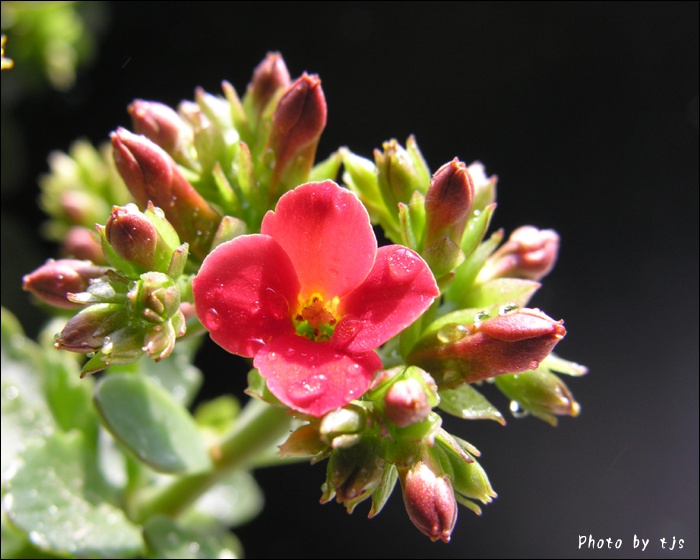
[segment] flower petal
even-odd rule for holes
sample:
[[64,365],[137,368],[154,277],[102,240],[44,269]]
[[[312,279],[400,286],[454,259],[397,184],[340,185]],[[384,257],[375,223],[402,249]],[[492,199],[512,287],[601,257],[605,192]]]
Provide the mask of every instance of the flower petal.
[[253,357],[263,345],[279,335],[295,332],[291,316],[299,294],[299,281],[291,261],[279,244],[269,236],[255,234],[241,236],[219,246],[206,258],[192,284],[197,314],[201,322],[209,330],[212,340],[230,352],[247,357]]
[[281,401],[293,409],[319,418],[330,411],[345,405],[354,399],[361,397],[367,389],[374,374],[382,365],[380,358],[373,352],[366,352],[358,354],[348,354],[327,342],[314,342],[293,333],[277,338],[262,348],[255,357],[254,365],[266,379],[269,390]]
[[378,347],[415,321],[432,303],[440,293],[433,275],[425,261],[413,251],[398,244],[379,248],[374,266],[362,284],[340,301],[338,312],[343,317],[335,328],[333,342],[351,352],[360,352]]
[[354,194],[330,181],[323,181],[300,186],[281,197],[274,212],[268,212],[262,223],[261,232],[272,237],[282,246],[293,262],[303,290],[302,296],[307,297],[316,292],[328,298],[341,297],[359,285],[368,274],[374,261],[377,245],[367,211]]

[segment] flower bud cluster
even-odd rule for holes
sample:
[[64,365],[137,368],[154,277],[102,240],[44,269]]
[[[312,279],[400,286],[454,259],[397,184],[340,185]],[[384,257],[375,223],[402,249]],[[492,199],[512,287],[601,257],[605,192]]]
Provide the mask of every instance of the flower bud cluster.
[[130,363],[144,356],[158,361],[170,355],[177,338],[184,335],[186,328],[184,315],[180,308],[180,288],[168,275],[158,272],[146,272],[135,281],[113,271],[109,271],[103,280],[93,283],[84,292],[69,294],[68,299],[73,303],[85,305],[84,309],[71,318],[55,339],[55,348],[86,354],[90,358],[82,370],[82,375],[93,373],[112,365]]

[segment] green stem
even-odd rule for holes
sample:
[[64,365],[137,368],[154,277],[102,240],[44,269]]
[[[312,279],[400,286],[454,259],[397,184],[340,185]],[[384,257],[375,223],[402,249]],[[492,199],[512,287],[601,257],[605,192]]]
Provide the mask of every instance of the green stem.
[[285,409],[270,406],[255,399],[251,399],[238,418],[232,431],[220,442],[212,447],[211,453],[214,466],[212,470],[204,473],[183,476],[164,486],[143,493],[133,505],[130,515],[134,521],[141,523],[153,516],[159,514],[175,517],[182,513],[198,498],[225,475],[238,468],[250,466],[260,454],[268,450],[270,446],[278,442],[283,435],[289,431],[290,419]]

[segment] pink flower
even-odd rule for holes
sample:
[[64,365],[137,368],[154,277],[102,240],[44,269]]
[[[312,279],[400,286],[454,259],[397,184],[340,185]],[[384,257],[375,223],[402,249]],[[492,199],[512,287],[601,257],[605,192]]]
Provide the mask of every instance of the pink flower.
[[362,396],[367,389],[374,373],[382,367],[381,359],[373,350],[407,327],[425,311],[440,293],[427,264],[414,252],[402,246],[394,245],[378,248],[367,212],[355,195],[330,181],[301,185],[281,197],[274,212],[269,211],[262,222],[261,234],[245,235],[217,247],[205,260],[193,284],[196,309],[201,322],[210,332],[212,339],[229,352],[254,359],[254,365],[266,379],[269,390],[282,402],[295,410],[319,417]]

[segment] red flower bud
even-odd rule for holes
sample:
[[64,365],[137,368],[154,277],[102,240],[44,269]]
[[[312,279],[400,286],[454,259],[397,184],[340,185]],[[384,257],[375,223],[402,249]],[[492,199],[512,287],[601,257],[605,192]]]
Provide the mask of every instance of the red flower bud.
[[432,407],[424,385],[416,379],[409,378],[396,381],[390,386],[384,398],[384,412],[388,420],[393,424],[400,427],[405,427],[425,420],[431,412]]
[[129,190],[141,208],[145,208],[149,200],[164,211],[166,217],[176,230],[182,240],[189,243],[191,253],[202,260],[209,250],[221,217],[181,174],[174,160],[161,148],[147,138],[120,128],[111,135],[116,165]]
[[445,543],[449,542],[453,530],[457,520],[458,510],[454,492],[448,476],[444,475],[438,476],[424,461],[418,461],[408,470],[400,470],[399,475],[403,493],[404,503],[409,517],[416,527],[433,541],[440,539]]
[[88,260],[98,265],[106,264],[106,262],[99,239],[95,232],[81,226],[74,226],[69,229],[64,238],[62,246],[62,254],[67,257],[71,257],[77,259]]
[[292,83],[279,101],[273,117],[268,147],[274,154],[274,171],[271,191],[275,193],[275,185],[281,182],[287,187],[292,187],[306,180],[312,167],[318,142],[326,124],[327,108],[319,76],[304,74]]
[[454,160],[442,166],[433,176],[425,198],[426,222],[426,247],[441,237],[447,237],[459,245],[466,225],[471,213],[474,196],[474,186],[466,165],[456,158]]
[[252,80],[248,88],[247,92],[251,99],[258,116],[261,115],[267,105],[277,92],[281,89],[285,89],[289,87],[291,81],[290,76],[282,55],[278,52],[270,52],[256,68],[253,74]]
[[478,281],[485,281],[492,278],[505,277],[522,278],[534,280],[540,280],[552,270],[557,259],[559,246],[559,236],[554,230],[540,230],[532,226],[523,226],[514,231],[507,242],[503,245],[489,258],[481,272]]
[[67,299],[67,294],[84,292],[88,287],[91,280],[103,276],[106,272],[107,268],[96,266],[92,262],[70,259],[62,259],[60,260],[50,260],[33,272],[23,277],[23,289],[32,293],[43,302],[58,308],[73,309],[84,307],[80,304],[72,302]]
[[181,142],[181,137],[192,137],[192,131],[172,108],[159,102],[154,102],[137,99],[127,108],[132,118],[133,127],[136,133],[142,134],[165,150],[168,154],[172,155],[176,153]]
[[441,388],[452,388],[506,373],[517,373],[537,368],[539,364],[566,334],[562,321],[555,321],[539,310],[523,308],[481,321],[469,326],[455,325],[446,325],[433,336],[418,343],[407,359],[409,363],[417,365],[431,373]]

